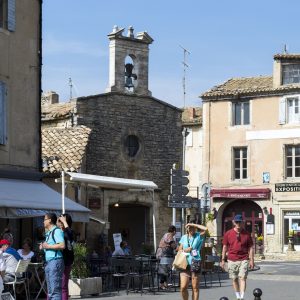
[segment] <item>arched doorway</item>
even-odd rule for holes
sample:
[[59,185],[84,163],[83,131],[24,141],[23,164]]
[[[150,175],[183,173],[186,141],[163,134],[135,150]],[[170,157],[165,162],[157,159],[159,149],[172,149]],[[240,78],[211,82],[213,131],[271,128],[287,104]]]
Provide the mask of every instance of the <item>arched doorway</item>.
[[247,199],[240,199],[234,201],[227,205],[227,206],[224,210],[222,218],[222,230],[223,234],[228,230],[232,228],[232,221],[233,217],[237,214],[242,214],[243,218],[245,221],[245,228],[251,235],[254,239],[256,233],[258,235],[263,235],[263,214],[262,210],[258,204],[251,200]]

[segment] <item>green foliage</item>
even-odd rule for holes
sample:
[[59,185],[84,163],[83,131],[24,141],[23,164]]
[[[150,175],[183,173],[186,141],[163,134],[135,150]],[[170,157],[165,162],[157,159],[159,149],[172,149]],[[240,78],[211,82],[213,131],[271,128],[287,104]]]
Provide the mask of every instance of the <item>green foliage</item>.
[[293,230],[289,230],[289,236],[292,236],[296,235],[295,231]]
[[71,272],[71,277],[74,278],[85,278],[89,277],[89,270],[87,266],[87,248],[85,244],[80,243],[76,243],[73,247],[74,253],[74,261]]
[[263,237],[264,236],[260,235],[255,239],[258,241],[262,242],[263,241]]
[[214,214],[212,213],[208,213],[206,216],[206,221],[205,219],[206,223],[211,222],[214,220]]

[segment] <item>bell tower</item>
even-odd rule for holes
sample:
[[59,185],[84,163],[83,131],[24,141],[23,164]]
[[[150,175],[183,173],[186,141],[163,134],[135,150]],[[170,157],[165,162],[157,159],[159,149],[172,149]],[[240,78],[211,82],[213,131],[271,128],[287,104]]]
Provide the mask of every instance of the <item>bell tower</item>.
[[149,46],[154,40],[145,32],[137,33],[136,38],[133,33],[134,29],[131,25],[128,29],[127,36],[123,36],[124,28],[120,28],[114,26],[113,31],[108,36],[110,41],[109,48],[109,85],[105,92],[117,92],[128,93],[151,96],[151,93],[148,88],[149,58]]

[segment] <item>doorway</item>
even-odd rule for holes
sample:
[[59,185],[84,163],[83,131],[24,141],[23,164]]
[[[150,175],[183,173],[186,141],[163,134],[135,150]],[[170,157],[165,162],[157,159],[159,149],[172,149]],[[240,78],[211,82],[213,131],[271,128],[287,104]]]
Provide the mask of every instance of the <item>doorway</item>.
[[109,237],[109,245],[111,245],[114,250],[113,233],[122,233],[122,239],[126,241],[130,247],[132,254],[139,254],[143,251],[143,246],[148,244],[147,236],[148,237],[147,233],[149,229],[149,207],[140,205],[136,205],[126,204],[121,203],[118,207],[112,206],[109,207],[109,220],[110,224]]
[[228,230],[232,228],[232,220],[236,214],[241,214],[245,222],[245,230],[249,232],[254,241],[256,236],[262,235],[262,237],[264,233],[263,218],[263,214],[262,210],[258,204],[251,200],[247,199],[240,199],[234,201],[227,205],[227,206],[224,210],[222,220],[222,229],[223,235]]

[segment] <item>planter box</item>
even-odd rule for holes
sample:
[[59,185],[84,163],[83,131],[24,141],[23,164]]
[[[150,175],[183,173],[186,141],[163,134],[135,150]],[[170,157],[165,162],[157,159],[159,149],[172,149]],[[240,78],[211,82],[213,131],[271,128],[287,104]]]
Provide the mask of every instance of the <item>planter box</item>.
[[102,278],[100,277],[90,277],[92,278],[87,278],[79,279],[75,278],[69,279],[68,288],[69,286],[69,295],[72,296],[78,296],[89,295],[100,294],[102,291]]

